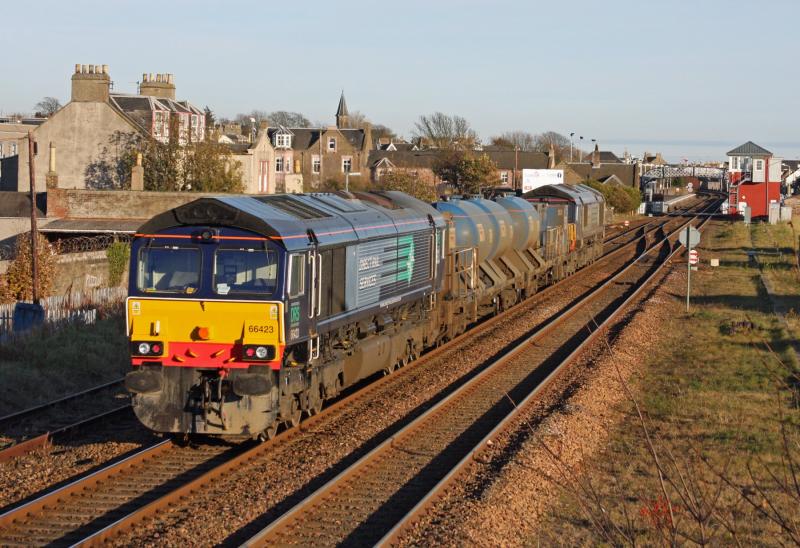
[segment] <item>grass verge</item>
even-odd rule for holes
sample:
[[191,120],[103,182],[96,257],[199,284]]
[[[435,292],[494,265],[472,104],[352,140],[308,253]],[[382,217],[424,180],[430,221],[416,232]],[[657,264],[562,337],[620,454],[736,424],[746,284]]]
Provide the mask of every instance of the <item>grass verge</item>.
[[0,392],[0,416],[122,377],[129,367],[127,340],[125,336],[124,315],[116,310],[98,314],[99,318],[94,325],[72,324],[56,329],[45,328],[36,334],[16,338],[0,346],[0,384],[3,388]]
[[[685,277],[673,285],[670,319],[655,336],[662,342],[657,352],[643,358],[642,374],[631,386],[631,396],[618,410],[624,419],[610,430],[608,447],[585,462],[579,475],[563,477],[563,494],[544,522],[535,540],[556,544],[596,544],[599,540],[614,544],[709,544],[775,545],[800,543],[800,487],[800,410],[798,406],[798,358],[792,346],[797,336],[790,317],[788,326],[773,310],[773,303],[797,311],[800,295],[791,228],[785,225],[771,226],[719,222],[705,231],[700,249],[703,266],[693,274],[693,301],[689,314],[685,309]],[[760,273],[776,280],[772,297],[766,292]],[[720,268],[708,267],[709,258],[719,258]],[[755,250],[762,268],[752,258]]]

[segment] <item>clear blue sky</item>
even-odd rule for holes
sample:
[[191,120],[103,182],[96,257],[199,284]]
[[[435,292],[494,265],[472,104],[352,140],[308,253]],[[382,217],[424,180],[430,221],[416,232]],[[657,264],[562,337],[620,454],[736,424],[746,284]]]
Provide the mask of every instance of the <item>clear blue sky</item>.
[[0,111],[29,111],[43,95],[69,100],[69,79],[75,63],[109,65],[116,91],[133,92],[142,72],[174,72],[178,96],[227,117],[254,109],[300,111],[312,120],[332,121],[340,89],[344,88],[349,107],[409,137],[417,116],[438,110],[466,117],[484,140],[506,130],[572,132],[600,140],[601,148],[639,153],[661,149],[669,160],[721,158],[728,149],[750,139],[788,158],[800,157],[800,138],[797,134],[797,24],[800,19],[800,1],[788,0],[758,2],[705,0],[658,2],[618,0],[557,2],[452,0],[383,2],[347,0],[272,2],[215,1],[47,1],[4,3],[0,36]]

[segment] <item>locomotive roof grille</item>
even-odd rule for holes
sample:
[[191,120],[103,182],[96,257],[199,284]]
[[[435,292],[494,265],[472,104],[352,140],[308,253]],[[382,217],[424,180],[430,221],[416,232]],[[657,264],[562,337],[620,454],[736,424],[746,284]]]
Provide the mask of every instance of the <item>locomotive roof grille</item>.
[[266,196],[255,197],[254,199],[280,210],[299,219],[315,219],[331,217],[331,215],[321,210],[287,196],[278,195]]

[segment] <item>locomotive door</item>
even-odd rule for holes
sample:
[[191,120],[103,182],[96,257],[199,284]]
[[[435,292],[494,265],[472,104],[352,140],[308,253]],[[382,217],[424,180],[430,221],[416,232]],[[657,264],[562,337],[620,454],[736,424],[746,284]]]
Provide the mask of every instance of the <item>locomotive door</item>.
[[301,339],[315,332],[315,321],[313,297],[315,293],[314,282],[314,267],[315,255],[313,251],[292,253],[288,255],[287,278],[286,332],[288,341],[294,341]]

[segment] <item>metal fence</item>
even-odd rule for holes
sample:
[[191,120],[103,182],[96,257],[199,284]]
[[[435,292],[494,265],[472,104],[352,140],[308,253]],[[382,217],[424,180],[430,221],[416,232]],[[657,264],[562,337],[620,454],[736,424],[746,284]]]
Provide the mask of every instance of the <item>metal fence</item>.
[[[132,235],[122,234],[102,234],[91,236],[80,236],[64,238],[50,243],[57,254],[64,254],[106,250],[113,243],[118,241],[123,242],[128,242],[132,239]],[[0,260],[11,260],[16,256],[15,249],[15,244],[5,244],[0,247]]]
[[[114,305],[123,302],[127,295],[127,287],[113,287],[109,288],[99,288],[82,292],[73,292],[63,295],[53,296],[39,300],[44,310],[44,321],[46,326],[56,327],[68,323],[80,323],[89,325],[95,323],[99,307]],[[0,340],[14,333],[14,315],[15,303],[0,305]]]

